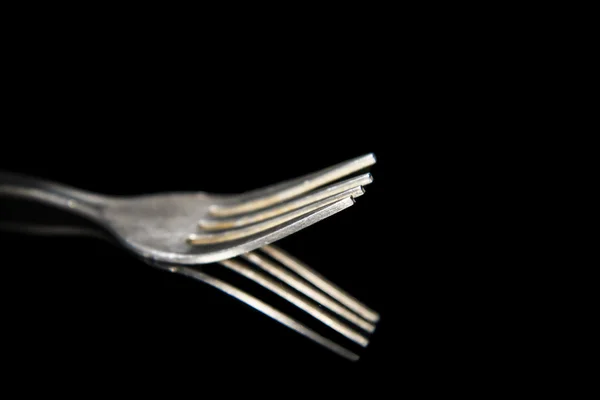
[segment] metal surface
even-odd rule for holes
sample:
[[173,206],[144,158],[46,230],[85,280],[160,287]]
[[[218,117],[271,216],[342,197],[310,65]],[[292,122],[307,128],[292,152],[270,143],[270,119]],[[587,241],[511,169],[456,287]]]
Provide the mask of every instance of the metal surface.
[[[306,282],[302,279],[280,267],[277,263],[269,261],[264,257],[254,252],[243,254],[241,257],[253,263],[261,269],[282,281],[299,292],[311,298],[318,303],[341,316],[367,332],[372,333],[375,329],[375,325],[359,316],[319,290]],[[365,345],[368,343],[362,342],[357,342],[361,344]]]
[[240,228],[280,216],[303,207],[331,197],[352,189],[370,184],[373,180],[371,175],[368,173],[344,181],[313,193],[308,194],[295,200],[261,211],[245,216],[239,217],[215,219],[204,219],[199,222],[199,227],[206,231],[216,231],[235,228]]
[[374,324],[379,321],[380,317],[378,313],[371,309],[349,294],[331,282],[314,270],[291,255],[272,245],[268,245],[261,248],[261,250],[312,284],[316,287],[342,304],[363,318]]
[[220,263],[227,268],[255,282],[276,294],[292,304],[316,318],[326,325],[364,347],[368,346],[368,340],[365,336],[348,325],[332,314],[324,310],[320,309],[318,305],[312,303],[297,295],[285,285],[280,284],[275,280],[262,273],[251,268],[237,260],[225,260]]
[[87,192],[56,183],[10,173],[0,172],[0,196],[19,197],[37,201],[81,215],[99,224],[112,233],[126,248],[155,263],[198,264],[217,262],[251,251],[281,239],[354,205],[354,197],[362,193],[359,185],[336,196],[336,201],[326,198],[316,204],[308,205],[249,226],[246,231],[226,230],[217,233],[204,231],[198,227],[198,221],[209,219],[211,209],[222,207],[233,207],[237,204],[247,204],[261,198],[273,199],[278,192],[286,194],[280,199],[290,199],[290,188],[319,186],[335,177],[342,178],[341,172],[354,172],[358,166],[367,165],[374,156],[366,155],[358,165],[356,159],[336,166],[333,174],[330,168],[321,173],[310,174],[310,180],[305,176],[260,190],[238,195],[219,195],[204,193],[171,193],[126,197],[106,196]]
[[322,209],[327,206],[336,203],[345,199],[354,199],[364,194],[364,190],[360,186],[353,189],[347,190],[343,192],[305,206],[301,208],[250,226],[236,229],[234,228],[228,230],[215,233],[205,233],[189,235],[187,241],[191,244],[209,244],[226,242],[243,238],[263,232],[318,210]]
[[376,160],[374,154],[368,154],[304,176],[291,181],[280,183],[253,193],[249,194],[247,199],[231,204],[215,204],[210,207],[210,214],[219,217],[227,217],[251,212],[263,209],[307,193],[317,188],[364,169],[375,164]]
[[356,361],[360,358],[357,354],[343,347],[329,339],[319,334],[298,321],[281,312],[269,305],[241,290],[223,281],[202,272],[194,270],[188,267],[179,267],[177,272],[203,282],[216,288],[252,307],[284,325],[308,338],[341,356],[351,361]]

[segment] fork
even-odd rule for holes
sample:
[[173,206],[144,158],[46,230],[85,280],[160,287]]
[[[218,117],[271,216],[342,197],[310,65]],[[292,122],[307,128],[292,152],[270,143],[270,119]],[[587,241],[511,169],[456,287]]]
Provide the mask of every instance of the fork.
[[[364,191],[362,187],[372,182],[371,174],[365,174],[338,182],[342,178],[359,171],[375,163],[374,155],[369,154],[290,181],[239,195],[210,195],[203,193],[173,193],[122,198],[97,195],[50,182],[8,173],[0,173],[0,195],[36,200],[86,217],[112,233],[111,241],[120,243],[151,265],[200,280],[236,298],[329,349],[351,360],[359,359],[357,355],[270,306],[224,281],[189,266],[217,262],[255,282],[280,296],[354,342],[365,347],[379,317],[376,313],[291,256],[269,244],[351,206]],[[107,238],[104,233],[75,227],[29,228],[22,224],[11,227],[28,233],[71,234],[86,234]],[[189,234],[197,220],[199,233]],[[248,266],[248,261],[260,269]],[[2,226],[11,230],[10,223]],[[262,247],[261,253],[252,251]],[[229,259],[241,255],[239,259]]]
[[221,261],[254,250],[292,234],[353,205],[355,199],[364,193],[363,187],[373,181],[369,173],[338,182],[342,178],[375,164],[374,154],[368,154],[311,174],[254,191],[235,195],[202,193],[166,193],[125,197],[109,196],[92,193],[48,181],[7,172],[0,172],[0,196],[18,197],[36,201],[81,215],[111,232],[122,245],[151,264],[203,264]]
[[[237,258],[219,261],[222,266],[251,280],[278,295],[347,338],[363,347],[367,346],[369,342],[368,335],[373,333],[380,317],[378,313],[368,307],[299,260],[274,245],[266,245],[258,251],[249,252]],[[231,296],[252,307],[302,335],[343,357],[352,361],[356,361],[360,358],[356,353],[323,336],[304,324],[244,291],[208,273],[204,267],[200,270],[188,266],[163,264],[163,268],[171,272],[180,274],[203,282]],[[0,222],[0,230],[28,234],[55,236],[85,236],[99,238],[118,245],[112,237],[101,230],[88,227],[63,225],[62,226],[25,223]]]

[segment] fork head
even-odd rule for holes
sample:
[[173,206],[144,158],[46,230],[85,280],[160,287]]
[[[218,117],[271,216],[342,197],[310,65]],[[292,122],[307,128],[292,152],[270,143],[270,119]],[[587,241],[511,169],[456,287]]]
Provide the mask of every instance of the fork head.
[[367,167],[375,162],[374,156],[369,154],[308,175],[259,190],[239,195],[218,195],[203,193],[176,193],[145,195],[128,198],[112,198],[102,203],[98,221],[114,234],[121,243],[137,254],[153,263],[186,264],[204,264],[228,259],[259,248],[283,238],[347,208],[354,204],[354,199],[364,193],[363,187],[373,181],[369,173],[326,186],[318,191],[313,190]]
[[235,240],[198,246],[190,244],[190,232],[198,232],[197,221],[206,217],[209,207],[215,203],[215,197],[200,193],[193,194],[172,194],[144,196],[126,200],[116,200],[103,210],[103,214],[106,227],[128,248],[149,261],[176,264],[205,264],[227,259],[261,247],[298,231],[353,205],[354,201],[352,197],[347,197],[308,214],[253,235]]

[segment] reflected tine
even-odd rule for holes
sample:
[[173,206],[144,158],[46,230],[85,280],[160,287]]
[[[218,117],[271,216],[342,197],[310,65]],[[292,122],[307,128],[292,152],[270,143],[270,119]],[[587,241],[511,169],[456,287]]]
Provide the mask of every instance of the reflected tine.
[[238,261],[229,259],[219,262],[224,266],[240,274],[264,287],[288,301],[348,338],[364,347],[368,346],[368,339],[364,336],[334,316],[322,310],[317,306],[306,301],[291,290],[273,279],[265,275]]
[[255,253],[248,253],[240,256],[250,261],[263,270],[274,276],[300,292],[351,322],[367,332],[371,333],[375,330],[375,326],[341,305],[335,300],[323,294],[317,289],[307,284],[292,274],[276,264],[271,262]]
[[283,215],[248,227],[215,233],[210,233],[190,234],[187,240],[188,244],[195,245],[219,243],[240,239],[249,236],[254,235],[308,214],[321,208],[345,199],[358,197],[364,193],[363,187],[358,187],[338,194]]
[[281,249],[271,245],[268,245],[261,248],[261,250],[287,267],[323,291],[366,319],[373,322],[377,322],[380,318],[379,314],[362,303],[309,267]]
[[309,175],[265,189],[259,190],[263,194],[259,197],[239,204],[229,205],[213,205],[209,210],[210,214],[216,217],[227,217],[255,211],[283,202],[319,187],[337,180],[343,177],[361,170],[372,165],[377,161],[372,153],[367,155],[350,160]]
[[267,304],[230,284],[202,272],[185,267],[173,267],[174,272],[199,280],[239,300],[270,317],[278,322],[299,333],[319,344],[343,357],[352,361],[357,361],[360,356],[346,349],[332,341],[324,337],[297,321]]
[[310,204],[340,193],[358,186],[364,186],[370,184],[373,180],[371,174],[362,174],[364,175],[349,179],[337,184],[332,185],[315,193],[304,196],[288,203],[283,204],[255,214],[241,217],[215,220],[208,219],[199,221],[199,226],[205,230],[221,230],[234,228],[238,228],[263,221],[295,210]]

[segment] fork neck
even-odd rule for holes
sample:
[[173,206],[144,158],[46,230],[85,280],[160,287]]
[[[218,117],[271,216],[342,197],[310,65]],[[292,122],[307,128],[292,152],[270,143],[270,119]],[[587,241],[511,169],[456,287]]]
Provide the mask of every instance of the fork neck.
[[108,199],[104,196],[95,194],[53,182],[37,178],[9,172],[0,171],[0,197],[10,197],[33,201],[57,208],[62,209],[98,222],[102,221],[102,211]]

